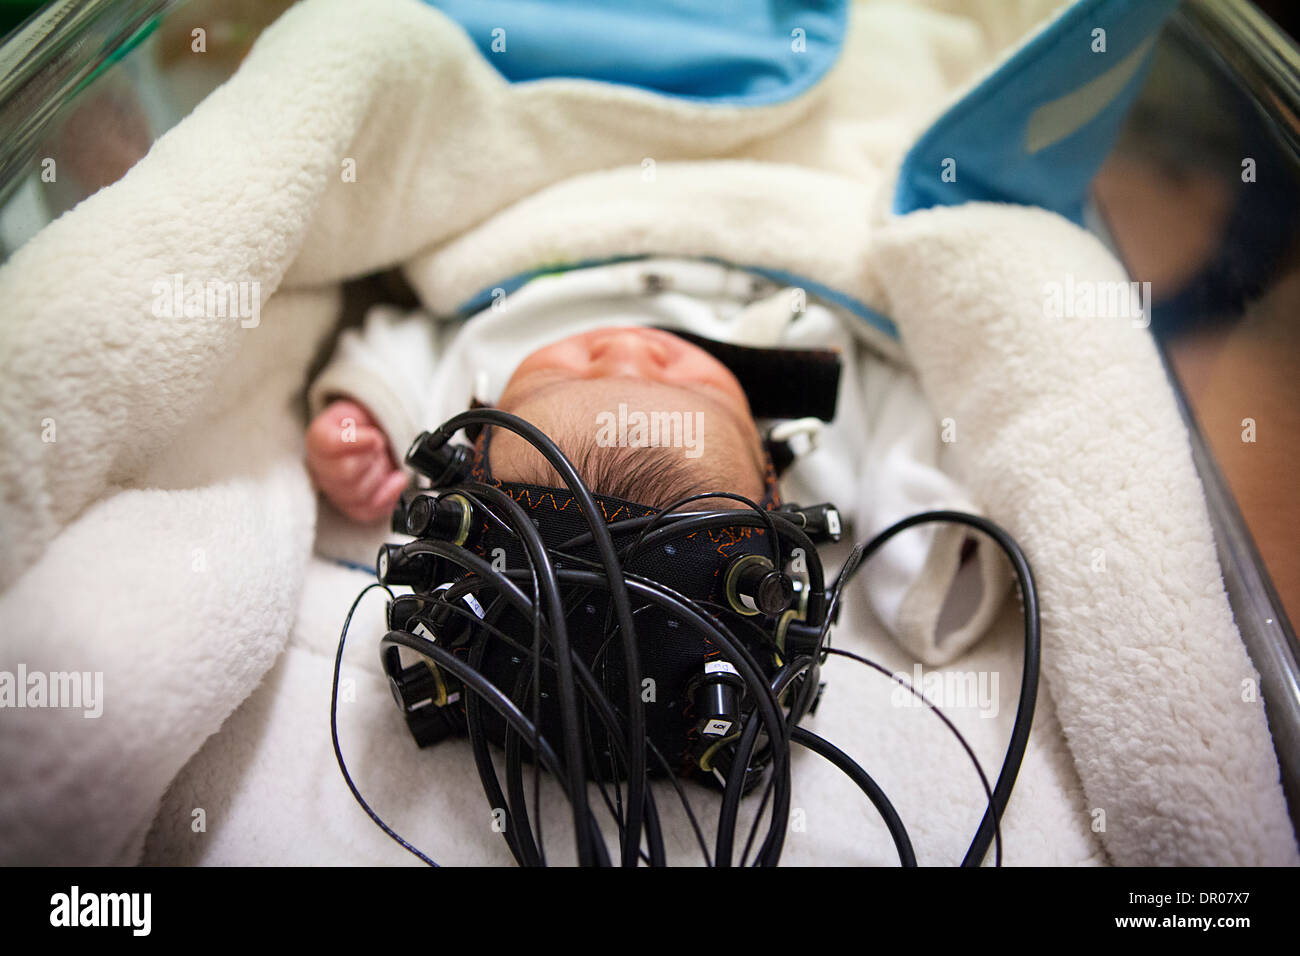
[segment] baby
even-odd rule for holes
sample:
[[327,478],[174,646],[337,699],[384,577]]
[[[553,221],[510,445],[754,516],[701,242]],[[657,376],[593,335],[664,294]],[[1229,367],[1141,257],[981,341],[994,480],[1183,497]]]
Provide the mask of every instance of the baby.
[[[562,339],[531,352],[515,369],[496,405],[534,424],[555,441],[593,492],[658,507],[697,492],[724,490],[760,501],[765,489],[765,458],[759,433],[740,383],[724,365],[700,348],[671,333],[651,328],[618,326],[596,329]],[[339,395],[312,420],[306,435],[307,463],[316,486],[339,511],[356,522],[371,523],[389,516],[409,478],[399,466],[398,454],[370,411],[353,399]],[[601,440],[600,420],[622,403],[702,422],[702,432],[694,437],[698,455],[688,457],[681,448],[620,445]],[[562,482],[538,451],[512,433],[502,431],[493,437],[491,451],[492,474],[500,480],[554,486]]]
[[[795,502],[835,502],[857,538],[868,537],[911,513],[937,508],[975,510],[967,495],[942,465],[955,446],[944,442],[914,376],[888,357],[895,348],[858,315],[745,270],[717,263],[651,258],[537,275],[490,303],[463,320],[378,304],[367,311],[363,328],[343,331],[330,361],[308,388],[307,464],[317,487],[352,527],[325,523],[322,553],[362,561],[410,478],[400,458],[416,436],[476,402],[492,404],[531,422],[560,446],[592,492],[657,508],[697,493],[726,491],[760,502],[767,498],[770,465],[761,433],[771,427],[795,456],[781,475],[781,497]],[[1009,583],[1006,562],[996,548],[973,547],[963,528],[921,528],[892,541],[872,559],[871,573],[858,578],[879,620],[915,658],[933,664],[949,660],[974,643],[994,619]],[[738,378],[695,339],[773,349],[831,349],[843,362],[832,421],[765,417],[784,395],[798,407],[808,386],[796,367],[780,366],[769,382]],[[498,480],[555,487],[562,483],[540,453],[505,429],[493,429],[488,450],[490,471]],[[635,442],[631,420],[635,412],[674,416],[693,425],[689,442]],[[608,420],[621,417],[623,405],[629,429],[612,442]],[[728,499],[712,499],[707,508],[737,507]]]

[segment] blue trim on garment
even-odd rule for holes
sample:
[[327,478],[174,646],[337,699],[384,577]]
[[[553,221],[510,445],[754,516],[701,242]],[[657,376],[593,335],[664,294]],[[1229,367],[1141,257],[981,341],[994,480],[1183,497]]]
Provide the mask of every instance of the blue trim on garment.
[[607,82],[708,105],[729,106],[765,106],[792,100],[818,83],[839,58],[848,20],[848,0],[732,0],[724,4],[700,0],[463,0],[423,0],[460,24],[488,63],[511,83],[557,78],[573,78]]
[[[783,270],[732,263],[715,257],[700,256],[691,258],[748,272],[781,284],[801,288],[811,295],[856,315],[895,341],[899,336],[896,324],[889,318],[858,300],[829,286]],[[490,307],[494,300],[507,297],[534,279],[548,275],[589,268],[662,257],[659,255],[632,255],[585,260],[544,267],[519,273],[483,289],[460,304],[454,311],[457,315],[470,316]]]
[[550,265],[518,273],[484,288],[456,307],[453,313],[465,316],[473,315],[491,306],[493,302],[512,294],[534,279],[550,274],[633,261],[649,258],[645,255],[631,255],[579,260],[571,263]]
[[[1080,223],[1089,185],[1113,144],[1149,66],[1151,42],[1179,0],[1080,0],[1024,45],[1012,57],[938,119],[910,149],[901,166],[893,207],[895,214],[977,200],[1013,202],[1044,207]],[[1106,52],[1093,52],[1094,30],[1105,29]],[[955,161],[955,182],[943,182],[944,161]]]
[[373,578],[376,574],[376,569],[375,567],[339,558],[327,558],[331,563],[353,570],[365,572]]
[[896,324],[890,319],[856,299],[831,287],[799,275],[782,270],[753,266],[736,266],[746,271],[757,274],[780,284],[801,288],[823,301],[837,306],[856,315],[889,337],[896,340],[900,337]]

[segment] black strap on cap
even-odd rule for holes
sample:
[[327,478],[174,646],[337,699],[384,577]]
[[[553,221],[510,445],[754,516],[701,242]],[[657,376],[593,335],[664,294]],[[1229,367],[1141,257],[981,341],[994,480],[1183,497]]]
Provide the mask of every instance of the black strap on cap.
[[755,347],[717,341],[677,329],[659,327],[705,350],[728,368],[737,379],[746,395],[754,418],[789,419],[812,417],[828,422],[834,418],[842,363],[839,354],[833,350],[777,347]]

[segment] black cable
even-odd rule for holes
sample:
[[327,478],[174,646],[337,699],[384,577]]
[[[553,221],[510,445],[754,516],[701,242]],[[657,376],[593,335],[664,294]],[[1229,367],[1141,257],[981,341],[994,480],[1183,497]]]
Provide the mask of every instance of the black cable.
[[[467,694],[465,701],[466,728],[476,769],[490,809],[495,813],[498,808],[506,812],[502,835],[520,867],[540,865],[541,853],[532,835],[513,815],[510,802],[502,789],[496,770],[483,720],[483,702],[477,695]],[[471,645],[469,652],[469,663],[476,671],[480,670],[485,644],[481,641]]]
[[[693,512],[671,515],[669,521],[641,539],[639,547],[645,548],[691,534],[731,525],[770,528],[779,537],[789,538],[793,545],[814,558],[808,562],[810,576],[809,585],[815,595],[825,588],[820,562],[816,560],[816,546],[803,530],[782,513],[762,511],[756,514],[748,509],[733,509],[721,511]],[[658,514],[612,522],[607,527],[614,533],[630,532],[646,526],[659,518]],[[573,557],[572,550],[590,543],[592,539],[589,532],[572,537],[555,548],[567,558]]]
[[[692,502],[709,499],[731,500],[743,504],[763,522],[769,535],[772,567],[781,570],[780,541],[770,514],[755,502],[745,496],[728,492],[702,492],[682,497],[659,509],[640,530],[636,538],[624,550],[618,557],[625,567],[635,558],[641,549],[647,535],[662,521],[672,516],[676,509]],[[610,631],[609,609],[606,609],[605,631]],[[706,638],[704,655],[707,660],[708,643]],[[728,512],[717,512],[724,515]],[[729,513],[734,514],[734,508]]]
[[704,492],[683,497],[669,504],[658,511],[639,532],[638,536],[624,552],[622,559],[626,565],[640,549],[647,535],[652,532],[657,524],[674,513],[677,508],[694,501],[710,499],[723,499],[732,500],[746,505],[747,509],[759,516],[770,536],[772,548],[772,564],[775,569],[781,570],[780,542],[770,513],[749,498],[735,493],[715,492]]
[[469,425],[492,425],[511,431],[529,443],[546,458],[573,495],[590,530],[605,571],[612,602],[621,627],[628,700],[628,806],[626,826],[623,834],[622,861],[624,866],[636,866],[639,856],[647,787],[646,774],[646,718],[640,694],[641,680],[641,662],[627,589],[607,525],[591,493],[569,460],[552,440],[531,423],[498,409],[478,409],[456,415],[431,434],[429,444],[434,447],[447,442],[456,432]]
[[[490,603],[483,619],[456,602],[465,594],[478,592],[491,587],[492,582],[478,577],[465,577],[442,592],[445,610],[467,620],[472,626],[501,641],[517,653],[529,658],[534,652],[494,625],[498,604],[494,601]],[[597,690],[593,676],[585,670],[580,658],[575,658],[575,665],[588,700],[594,703],[604,726],[612,735],[609,739],[615,750],[615,757],[623,756],[617,716],[607,701],[591,695]],[[708,855],[698,820],[680,784],[667,761],[655,745],[647,739],[650,752],[674,787],[706,859]],[[662,833],[650,791],[650,802],[647,815],[647,838],[651,846],[650,853],[642,853],[642,858],[654,865],[662,865],[664,861]],[[482,744],[491,783],[487,785],[489,803],[494,809],[508,802],[498,786],[484,740],[480,734],[470,742]],[[517,814],[510,812],[507,818],[508,832],[520,836],[527,834],[527,816],[523,817],[524,826],[520,826]],[[521,854],[512,844],[511,848],[521,865],[536,865],[524,858],[528,856],[526,850]],[[546,865],[539,839],[537,849],[541,865]],[[507,727],[508,739],[519,741],[520,737]],[[542,664],[554,670],[556,665],[552,660],[543,660]],[[466,699],[467,711],[475,698],[471,696]],[[617,819],[618,815],[611,806],[611,812]],[[611,803],[605,794],[605,801],[608,807]],[[484,768],[480,768],[481,777],[485,775]]]
[[807,563],[810,594],[809,613],[820,619],[820,608],[818,604],[824,597],[825,584],[821,564],[816,558],[816,546],[804,531],[780,513],[765,512],[761,518],[745,509],[687,515],[647,534],[642,543],[642,547],[649,548],[686,535],[729,525],[773,527],[779,536],[788,538],[794,546],[810,557]]
[[[741,793],[737,790],[733,796],[731,805],[724,801],[724,816],[720,819],[719,832],[719,846],[715,853],[714,866],[731,866],[731,845],[727,840],[735,838],[736,813],[740,802]],[[775,865],[780,856],[780,846],[784,841],[784,822],[777,831],[775,817],[762,846],[761,856],[767,865]],[[655,581],[628,573],[627,580],[631,583],[636,583],[638,588],[645,588],[652,592],[656,591],[672,598],[674,604],[680,606],[689,599]],[[694,530],[698,532],[700,528],[717,527],[730,523],[729,519],[738,514],[745,514],[745,512],[732,511],[701,515],[706,519]],[[771,788],[773,780],[779,780],[787,791],[789,787],[788,771],[779,777],[775,774],[767,785]],[[783,736],[784,743],[783,760],[788,766],[789,740],[788,734]],[[582,558],[572,557],[567,561],[595,567],[595,563]],[[560,571],[560,580],[567,582],[573,578],[568,571]],[[759,697],[765,691],[771,692],[771,688],[761,679]],[[757,671],[758,666],[748,655],[743,646],[737,643],[736,647],[741,649]],[[786,792],[783,801],[787,814],[789,797]],[[747,619],[742,619],[747,627],[754,627],[754,623]],[[722,624],[714,622],[716,627],[722,628]],[[763,642],[771,646],[771,639]],[[756,735],[758,724],[754,724]],[[777,714],[781,710],[777,705]],[[730,640],[732,634],[727,632]],[[696,602],[689,602],[694,606]],[[751,693],[755,689],[750,687]],[[706,605],[711,602],[702,602]],[[763,803],[766,805],[766,796]]]
[[[490,802],[498,793],[516,834],[509,844],[521,864],[545,863],[539,841],[532,846],[533,825],[540,826],[538,766],[555,775],[573,810],[580,863],[609,864],[608,853],[587,799],[586,759],[593,742],[587,707],[591,705],[610,735],[609,759],[616,779],[620,757],[629,783],[626,821],[616,780],[614,801],[599,778],[596,785],[620,832],[623,865],[664,864],[663,835],[645,769],[646,755],[652,752],[677,789],[707,863],[729,866],[740,799],[748,775],[771,762],[772,770],[740,860],[745,862],[770,798],[773,806],[767,834],[753,863],[774,866],[779,859],[789,815],[791,742],[810,748],[850,777],[875,805],[892,836],[903,865],[915,865],[915,854],[896,811],[870,775],[838,747],[797,725],[816,696],[815,665],[831,653],[868,665],[908,688],[939,717],[962,744],[978,773],[989,804],[962,865],[978,865],[994,843],[998,866],[1003,858],[1000,824],[1026,748],[1036,700],[1040,646],[1038,601],[1032,572],[1020,548],[1002,528],[980,516],[941,510],[905,518],[853,551],[827,592],[814,545],[798,526],[745,500],[751,509],[669,515],[677,507],[713,496],[745,501],[727,493],[702,493],[686,497],[651,516],[605,524],[584,484],[556,446],[528,423],[492,409],[456,416],[438,431],[444,441],[474,416],[516,432],[535,446],[566,480],[592,530],[550,550],[517,501],[499,489],[484,485],[466,486],[466,495],[484,514],[522,541],[530,568],[499,572],[477,555],[442,541],[422,539],[403,546],[403,554],[431,553],[449,559],[472,573],[444,592],[448,608],[470,622],[470,662],[416,635],[394,631],[384,641],[415,649],[461,679],[467,690],[466,715]],[[965,524],[994,538],[1014,567],[1024,604],[1026,644],[1019,705],[997,785],[992,788],[969,744],[949,719],[914,687],[866,658],[825,644],[848,583],[866,561],[894,536],[915,525],[939,521]],[[624,722],[592,672],[616,639],[626,657],[638,653],[634,616],[654,605],[698,630],[737,668],[753,708],[739,737],[725,784],[716,857],[710,860],[701,829],[680,783],[645,732],[638,660],[627,668],[629,714]],[[786,665],[770,685],[747,648],[719,619],[696,610],[702,605],[653,580],[624,572],[623,563],[660,542],[726,525],[761,526],[770,533],[778,568],[782,535],[809,554],[810,624],[818,629],[812,654]],[[568,643],[561,585],[572,589],[609,593],[618,623],[606,619],[606,638],[590,668]],[[512,698],[494,685],[479,669],[490,640],[501,640],[531,660],[532,679],[521,669]],[[539,726],[542,667],[557,671],[565,760],[560,761]],[[367,587],[353,604],[345,622],[336,659],[330,724],[336,756],[355,799],[391,838],[426,862],[437,865],[391,830],[365,803],[346,770],[338,744],[336,714],[339,668],[350,621]],[[502,792],[482,731],[481,706],[485,702],[505,719],[508,799]],[[534,622],[531,650],[510,637],[493,622],[507,606]],[[487,588],[497,594],[486,620],[479,620],[451,600]],[[531,743],[534,766],[534,812],[530,821],[522,784],[521,759],[523,741]],[[747,619],[759,647],[780,655],[773,639]],[[639,532],[622,554],[613,551],[612,532]],[[561,552],[594,541],[599,562]],[[802,676],[787,719],[784,694]],[[533,720],[526,718],[514,698],[533,702]],[[532,600],[514,583],[526,575],[533,588]],[[577,742],[563,718],[567,710],[580,730]],[[631,610],[631,593],[650,603]],[[544,637],[556,654],[553,661],[544,655]],[[760,733],[767,734],[763,750],[754,754]],[[643,729],[638,739],[632,730],[638,715]],[[617,731],[623,722],[628,728],[626,742]],[[643,830],[650,850],[641,850]]]
[[[572,805],[579,864],[590,866],[595,856],[590,833],[583,823],[589,811],[584,739],[580,729],[571,650],[561,597],[555,571],[539,531],[519,504],[507,494],[488,485],[472,484],[467,489],[468,493],[486,498],[506,513],[507,520],[523,545],[530,564],[530,572],[537,581],[549,612],[550,639],[556,651],[560,716],[564,745],[565,766],[574,798]],[[540,641],[539,608],[534,604],[535,643]],[[540,687],[534,689],[540,695]]]
[[[381,643],[381,648],[394,644],[407,647],[425,656],[460,680],[465,689],[471,690],[492,707],[521,735],[538,741],[537,757],[556,779],[572,803],[573,796],[568,789],[568,775],[563,772],[563,765],[545,737],[536,732],[528,718],[514,702],[477,670],[434,642],[407,631],[389,631]],[[588,812],[586,826],[589,830],[589,839],[595,849],[597,865],[609,865],[609,859],[602,840],[594,838],[599,836],[599,828],[593,816]]]
[[[944,713],[908,681],[874,661],[846,650],[835,648],[827,648],[826,653],[844,657],[858,662],[875,670],[906,688],[936,715],[956,738],[969,757],[978,775],[986,796],[987,806],[992,807],[994,803],[994,791],[971,745]],[[994,819],[994,835],[996,850],[995,865],[1001,866],[1002,856],[1002,846],[999,815]],[[962,867],[971,866],[964,857]],[[967,850],[968,859],[972,850]]]
[[[518,736],[506,727],[507,785],[510,823],[514,828],[517,846],[516,859],[523,865],[546,866],[540,809],[540,761],[533,761],[534,822],[530,823],[520,781],[516,781],[512,774],[519,771]],[[531,552],[525,549],[531,575],[533,610],[532,608],[534,680],[540,687],[541,644],[542,638],[541,586]],[[489,506],[473,493],[474,485],[459,488],[459,493],[474,504],[478,512],[507,533],[518,535],[515,527],[497,515]],[[482,779],[489,769],[495,780],[495,772],[485,743],[479,741],[474,744],[475,761]],[[531,718],[536,729],[540,727],[540,697],[534,696]],[[494,792],[499,792],[499,780],[495,787],[484,785],[490,801]],[[475,707],[476,731],[480,713]],[[519,826],[515,819],[523,820],[523,826]],[[467,711],[467,730],[470,718]]]
[[863,549],[860,561],[846,576],[843,569],[836,583],[838,589],[885,543],[903,530],[925,523],[946,522],[966,525],[982,532],[995,541],[1007,556],[1017,577],[1022,600],[1025,625],[1025,642],[1021,685],[1016,714],[1008,746],[989,806],[963,862],[963,866],[980,865],[996,832],[1015,783],[1027,744],[1035,711],[1041,652],[1040,617],[1037,592],[1032,570],[1022,549],[1006,530],[986,517],[955,511],[931,511],[905,518],[874,537]]
[[[696,628],[704,631],[722,648],[725,658],[737,669],[753,697],[770,738],[775,739],[783,728],[778,703],[756,662],[742,644],[717,622],[697,612],[688,599],[664,585],[633,575],[626,575],[626,582],[629,589],[649,599]],[[788,748],[773,748],[773,773],[777,782],[772,821],[762,857],[765,865],[776,865],[788,822],[790,791],[789,756]],[[595,572],[573,569],[561,569],[558,573],[562,581],[600,586],[600,576]]]
[[[361,600],[371,589],[381,588],[393,599],[393,592],[384,585],[375,582],[363,589],[354,601],[344,621],[333,676],[331,706],[331,733],[337,764],[354,798],[376,825],[402,847],[430,866],[439,866],[436,862],[400,836],[380,818],[361,795],[352,778],[342,755],[337,733],[337,697],[342,655],[351,620]],[[448,610],[469,619],[474,625],[513,645],[524,654],[529,652],[490,622],[482,620],[465,608],[450,603]],[[647,819],[647,836],[652,848],[652,854],[662,859],[664,853],[661,829],[655,812]],[[702,832],[680,784],[673,778],[674,782],[707,860],[707,850],[704,846]],[[430,643],[415,635],[405,634],[406,639],[398,642],[422,654],[422,645]],[[657,748],[647,743],[667,774],[671,769]],[[467,706],[479,698],[474,683],[466,683],[471,692],[466,699]],[[617,721],[612,712],[605,713],[606,723],[610,730],[617,730]],[[513,825],[508,816],[506,833],[518,834],[522,829]],[[504,796],[495,801],[489,794],[489,803],[495,808],[505,803]],[[522,865],[526,865],[516,845],[511,843],[511,848]],[[587,684],[594,687],[594,680],[587,674]],[[478,581],[479,587],[486,586],[487,582]],[[381,654],[387,643],[381,642]],[[609,862],[602,850],[605,865]],[[619,743],[617,735],[612,740]]]
[[[522,571],[498,572],[479,556],[444,542],[429,542],[438,546],[427,549],[458,561],[484,576],[476,578],[465,578],[453,585],[444,594],[448,610],[467,619],[471,623],[526,657],[531,656],[533,652],[494,626],[478,619],[472,612],[452,602],[465,593],[476,592],[494,585],[493,577],[500,578],[509,590],[503,594],[522,615],[528,608],[527,598],[515,588],[511,579],[524,577]],[[601,691],[589,667],[575,653],[573,661],[578,680],[589,702],[594,705],[607,731],[616,756],[626,765],[626,755],[622,741],[617,732],[620,726],[616,712]],[[647,788],[647,832],[651,840],[650,858],[654,866],[665,864],[661,833],[654,803],[653,792]],[[666,774],[671,774],[671,768],[653,743],[647,739],[646,744]],[[475,644],[471,664],[477,667],[486,645]],[[497,788],[489,796],[489,800],[498,799],[494,807],[506,802],[504,796],[495,797],[500,791],[493,770],[492,782]],[[490,769],[492,760],[484,742],[482,746],[482,759]],[[685,810],[698,834],[700,828],[688,803]],[[486,615],[492,619],[497,603],[493,602]],[[542,663],[554,669],[556,665],[553,661],[543,659]],[[678,796],[684,800],[685,796],[678,786]],[[467,703],[467,717],[470,704],[470,699]]]
[[[492,810],[503,809],[507,815],[502,835],[520,867],[532,865],[542,856],[541,848],[535,846],[531,833],[510,817],[509,804],[498,780],[482,719],[482,703],[476,695],[469,695],[465,701],[466,725],[472,753],[485,796]],[[486,561],[479,556],[445,541],[430,539],[420,539],[403,546],[403,554],[430,554],[447,559],[474,573],[478,577],[466,579],[494,586],[498,596],[485,611],[485,620],[480,621],[475,614],[470,624],[487,632],[505,636],[494,624],[506,604],[512,607],[526,618],[535,612],[535,604],[507,578],[501,575]],[[448,610],[468,616],[472,613],[447,599],[461,597],[456,591],[462,584],[454,584],[442,594]],[[469,647],[470,663],[477,671],[480,667],[484,645],[480,642]],[[529,575],[532,580],[534,575],[530,568]]]
[[[537,756],[553,774],[559,777],[558,759],[543,738],[533,730],[528,720],[516,706],[482,675],[439,646],[424,638],[402,631],[390,631],[381,643],[381,653],[392,644],[404,646],[431,659],[460,679],[465,686],[490,704],[517,730],[538,742]],[[354,798],[375,824],[402,847],[430,866],[439,866],[436,862],[404,839],[383,821],[362,796],[351,777],[342,754],[337,731],[337,699],[342,657],[351,620],[362,598],[374,588],[381,588],[393,599],[393,592],[383,584],[375,583],[369,585],[360,592],[350,608],[342,628],[333,672],[330,721],[332,742],[338,766]],[[587,826],[598,835],[599,831],[589,814]],[[606,866],[609,862],[601,843],[598,850]]]
[[795,726],[790,740],[811,750],[829,761],[853,780],[868,797],[879,812],[893,840],[903,867],[914,867],[918,865],[910,839],[900,817],[882,790],[863,768],[845,753],[823,738],[801,727]]
[[[744,793],[744,781],[752,765],[752,756],[760,728],[757,722],[750,720],[745,725],[733,750],[731,771],[726,778],[715,847],[715,865],[730,868],[741,799]],[[788,687],[816,662],[811,656],[802,656],[783,666],[770,683],[773,696],[778,700]],[[782,721],[782,733],[779,739],[769,732],[769,745],[773,750],[782,749],[788,754],[789,733],[795,720]],[[775,781],[775,777],[769,779],[762,802],[755,816],[754,828],[758,825]]]
[[373,588],[383,588],[392,599],[392,591],[382,584],[374,583],[369,585],[360,592],[349,609],[342,628],[334,665],[331,695],[330,724],[332,742],[337,764],[353,797],[374,823],[400,846],[431,867],[438,867],[437,863],[399,835],[382,820],[363,797],[350,775],[343,757],[338,737],[337,718],[337,704],[341,662],[351,619],[362,598]]
[[[540,838],[540,831],[535,832],[533,827],[541,824],[539,803],[534,800],[534,810],[531,821],[528,813],[527,796],[524,791],[521,762],[522,758],[523,738],[507,729],[504,740],[506,767],[506,795],[510,820],[521,835],[521,844],[531,850],[531,865],[544,866],[543,842]],[[523,699],[527,695],[530,682],[530,672],[521,668],[518,672],[512,699]],[[536,749],[534,741],[534,768],[540,767],[540,761],[536,757]],[[535,708],[533,714],[534,727],[537,727],[539,719]],[[534,781],[538,780],[540,775],[534,772]],[[539,700],[538,695],[533,693],[533,700]],[[526,845],[522,841],[523,837],[527,838]]]
[[[780,700],[789,690],[793,683],[799,696],[790,704],[786,736],[782,743],[788,750],[793,730],[807,713],[817,693],[820,669],[814,657],[798,657],[780,671],[773,681],[773,689]],[[771,796],[773,782],[769,778],[741,854],[741,866],[747,860],[764,811]],[[765,755],[760,750],[757,755],[747,758],[750,767],[762,767],[766,765]],[[768,749],[773,745],[768,741]]]
[[381,647],[393,645],[404,646],[432,660],[435,664],[451,673],[468,689],[473,690],[480,698],[497,706],[502,717],[519,731],[538,742],[538,757],[563,786],[567,786],[567,774],[561,773],[561,761],[544,737],[534,733],[531,723],[514,702],[477,670],[434,642],[406,631],[391,630],[381,642]]
[[[719,623],[696,613],[690,600],[660,583],[629,573],[625,578],[632,589],[649,597],[653,602],[711,634],[716,635],[728,654],[743,656],[744,665],[735,663],[757,701],[770,704],[778,718],[775,724],[768,722],[767,727],[780,726],[779,707],[772,692],[751,655]],[[788,759],[775,762],[788,764],[786,771],[773,778],[781,782],[784,792],[780,802],[783,808],[779,829],[775,817],[765,845],[777,847],[769,865],[774,865],[784,836],[785,819],[788,815],[789,790]],[[599,590],[601,580],[598,572],[573,569],[559,569],[558,574],[562,583],[585,583]],[[502,573],[509,577],[519,577],[523,572],[507,571]],[[750,683],[750,674],[757,676],[756,682]],[[781,840],[772,839],[779,833]]]

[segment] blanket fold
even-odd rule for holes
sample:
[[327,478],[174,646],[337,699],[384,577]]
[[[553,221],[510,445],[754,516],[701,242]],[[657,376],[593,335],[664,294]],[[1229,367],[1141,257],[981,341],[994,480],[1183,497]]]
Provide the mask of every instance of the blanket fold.
[[1141,318],[1128,315],[1057,316],[1051,303],[1064,287],[1128,288],[1128,277],[1100,242],[1053,214],[1020,207],[974,204],[913,214],[888,223],[875,234],[874,254],[893,314],[928,396],[955,427],[960,460],[974,493],[1022,544],[1035,568],[1043,611],[1043,671],[1092,808],[1104,812],[1103,840],[1120,865],[1294,865],[1298,860],[1261,699],[1242,690],[1259,682],[1233,622],[1188,441],[1153,342]]

